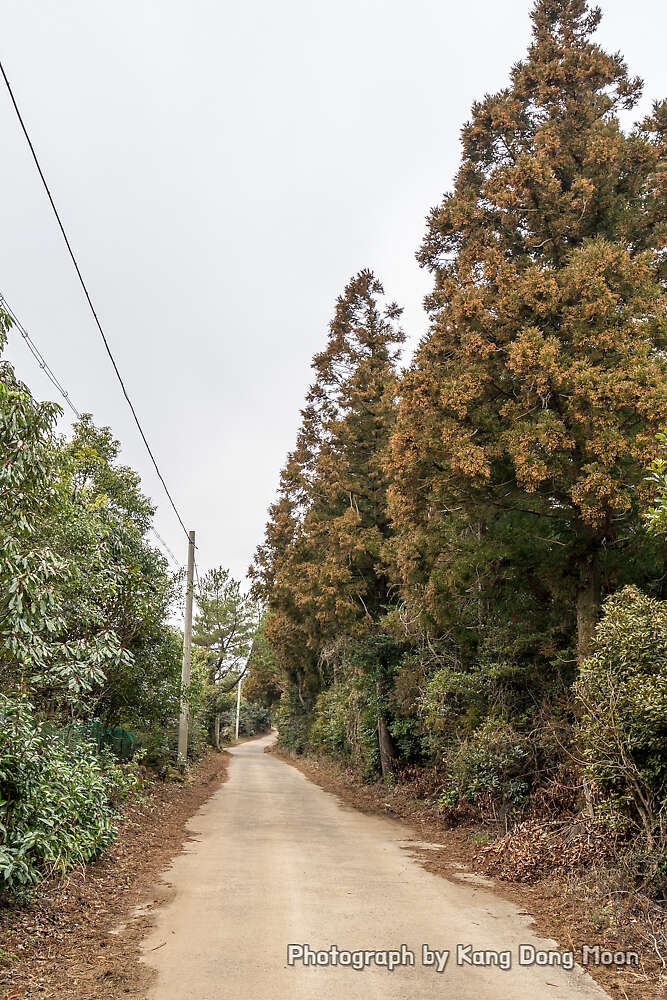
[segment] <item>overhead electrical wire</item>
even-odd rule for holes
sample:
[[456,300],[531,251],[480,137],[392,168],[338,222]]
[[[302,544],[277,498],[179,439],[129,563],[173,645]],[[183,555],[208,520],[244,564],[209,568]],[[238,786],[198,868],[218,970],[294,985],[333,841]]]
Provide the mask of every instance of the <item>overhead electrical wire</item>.
[[[11,318],[14,324],[20,333],[34,358],[75,415],[80,419],[82,415],[72,400],[69,393],[48,363],[40,350],[2,293],[0,291],[0,306]],[[182,571],[183,567],[167,544],[154,527],[150,526],[150,530],[178,569]]]
[[142,439],[162,486],[184,532],[188,537],[188,531],[172,497],[152,451],[124,382],[92,300],[78,263],[44,174],[3,65],[0,59],[0,69],[12,103],[35,164],[77,275],[105,348]]
[[173,562],[180,570],[184,570],[182,566],[176,557],[173,552],[164,540],[159,534],[155,528],[151,527],[150,531],[151,530],[166,552],[171,558]]
[[154,527],[152,525],[149,530],[150,530],[158,541],[162,546],[166,553],[171,559],[173,563],[177,568],[179,572],[183,572],[183,567],[170,548]]
[[39,349],[0,291],[0,305],[11,317],[16,327],[19,331],[31,353],[48,378],[64,399],[66,403],[76,416],[80,419],[81,414],[72,401],[69,395],[49,365]]

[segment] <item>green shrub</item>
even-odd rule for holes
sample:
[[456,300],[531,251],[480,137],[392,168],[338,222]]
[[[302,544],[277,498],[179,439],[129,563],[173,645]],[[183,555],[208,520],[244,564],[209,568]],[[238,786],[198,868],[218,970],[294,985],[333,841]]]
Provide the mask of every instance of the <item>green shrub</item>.
[[306,707],[301,704],[294,689],[283,692],[280,700],[278,714],[279,746],[293,753],[301,754],[305,751],[308,741],[309,717]]
[[[234,739],[236,723],[237,690],[236,686],[228,691],[216,689],[216,686],[210,686],[205,704],[205,708],[200,717],[202,725],[210,736],[208,741],[212,743],[216,716],[219,720],[221,743],[229,743]],[[266,732],[271,728],[271,713],[265,706],[248,701],[242,695],[240,704],[239,725],[239,736],[247,737]]]
[[357,685],[350,679],[344,678],[318,696],[312,716],[313,721],[308,735],[308,749],[351,764],[359,769],[364,780],[374,780],[380,772],[380,760],[378,740],[377,697]]
[[581,712],[578,739],[588,778],[598,799],[602,798],[607,809],[620,811],[637,819],[650,846],[658,839],[664,852],[667,836],[665,816],[667,812],[667,602],[647,597],[634,587],[627,587],[606,601],[596,632],[593,655],[584,662],[575,689]]
[[424,737],[420,720],[406,715],[393,714],[389,724],[389,730],[399,759],[406,763],[414,763],[423,761],[428,752],[428,742]]
[[136,766],[123,766],[108,752],[98,754],[93,746],[76,742],[68,743],[65,734],[57,735],[35,723],[33,708],[25,699],[0,696],[0,893],[15,893],[38,882],[47,871],[65,871],[76,864],[89,861],[113,840],[115,835],[114,818],[119,804],[138,783]]
[[516,816],[526,804],[530,789],[530,779],[533,768],[533,756],[528,738],[514,731],[509,727],[488,723],[474,735],[452,746],[445,758],[449,779],[441,797],[441,802],[444,806],[455,807],[465,802],[474,805],[489,807],[494,814],[501,813],[505,816]]
[[268,732],[271,727],[271,716],[269,710],[263,706],[258,704],[246,701],[242,697],[240,709],[239,730],[239,735],[246,736],[253,736],[260,733]]
[[351,751],[348,735],[348,712],[347,705],[350,693],[347,688],[340,685],[334,685],[318,696],[315,706],[314,718],[309,737],[309,745],[314,751],[334,758],[343,759],[349,758]]

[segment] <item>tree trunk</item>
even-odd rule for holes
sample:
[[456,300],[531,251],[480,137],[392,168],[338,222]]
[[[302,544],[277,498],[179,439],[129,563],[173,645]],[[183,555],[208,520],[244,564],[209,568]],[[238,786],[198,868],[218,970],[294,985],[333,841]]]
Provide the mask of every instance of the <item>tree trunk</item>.
[[216,713],[214,720],[214,744],[217,749],[220,749],[220,715]]
[[591,788],[590,784],[586,776],[584,775],[582,783],[583,793],[587,811],[590,817],[593,819],[595,818],[595,812]]
[[591,653],[595,629],[599,616],[601,597],[600,568],[599,552],[596,546],[589,553],[580,565],[579,578],[579,584],[576,601],[577,625],[577,655],[580,663]]
[[395,750],[392,738],[387,726],[386,721],[382,714],[378,714],[378,737],[382,777],[386,778],[394,773],[394,768]]

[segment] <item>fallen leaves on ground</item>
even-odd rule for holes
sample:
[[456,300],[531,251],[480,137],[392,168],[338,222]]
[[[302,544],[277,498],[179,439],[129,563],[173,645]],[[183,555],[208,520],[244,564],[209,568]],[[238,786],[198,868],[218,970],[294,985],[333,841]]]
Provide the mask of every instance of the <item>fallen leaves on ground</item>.
[[4,1000],[29,1000],[143,1000],[151,974],[139,961],[139,945],[148,927],[151,907],[165,895],[165,886],[155,885],[160,874],[179,851],[187,835],[185,824],[225,778],[229,755],[212,751],[195,766],[185,783],[156,783],[144,800],[127,808],[116,841],[96,862],[70,872],[66,878],[53,878],[40,885],[33,904],[27,909],[7,908],[0,910],[0,997]]
[[392,786],[362,782],[354,771],[325,758],[294,758],[279,753],[282,758],[346,804],[362,811],[405,821],[413,827],[418,839],[439,846],[423,851],[417,846],[411,852],[426,869],[445,878],[456,878],[465,870],[501,879],[492,891],[512,900],[533,917],[535,933],[557,940],[562,948],[580,954],[583,946],[599,944],[602,949],[638,951],[641,967],[588,967],[588,972],[612,997],[621,1000],[664,1000],[667,975],[650,938],[664,933],[656,906],[650,906],[645,919],[615,917],[599,896],[601,887],[591,871],[585,874],[586,866],[602,861],[609,846],[601,830],[582,821],[565,823],[554,819],[528,821],[503,837],[485,825],[468,823],[453,829],[451,812],[438,810],[435,789],[416,774]]

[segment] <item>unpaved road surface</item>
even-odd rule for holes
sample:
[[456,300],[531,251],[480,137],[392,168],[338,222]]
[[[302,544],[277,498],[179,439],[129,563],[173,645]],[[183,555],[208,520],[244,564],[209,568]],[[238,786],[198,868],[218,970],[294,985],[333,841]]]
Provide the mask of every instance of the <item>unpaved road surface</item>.
[[[149,1000],[358,1000],[427,1000],[439,996],[456,1000],[583,1000],[608,996],[582,970],[518,965],[519,945],[531,944],[537,949],[556,949],[556,944],[536,937],[529,929],[531,918],[478,884],[447,880],[426,871],[409,853],[414,842],[409,828],[398,822],[359,813],[307,780],[299,771],[264,751],[271,736],[233,748],[229,778],[189,823],[194,838],[163,876],[173,888],[172,899],[157,912],[155,927],[143,945],[144,961],[157,972]],[[390,950],[406,945],[415,955],[415,965],[389,969],[372,964],[364,968],[287,965],[288,944],[308,944],[312,950]],[[513,967],[456,965],[457,943],[481,950],[510,951]],[[452,951],[443,973],[422,964],[422,945]]]

